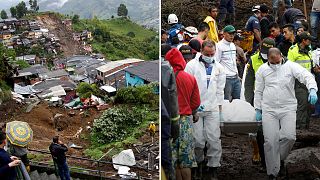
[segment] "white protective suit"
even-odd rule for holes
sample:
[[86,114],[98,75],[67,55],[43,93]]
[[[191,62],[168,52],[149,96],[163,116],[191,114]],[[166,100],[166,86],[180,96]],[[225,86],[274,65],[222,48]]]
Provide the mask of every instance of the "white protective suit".
[[201,104],[204,106],[204,111],[199,113],[199,121],[193,124],[194,131],[195,145],[195,151],[196,157],[198,164],[204,160],[203,148],[205,147],[205,142],[207,142],[208,152],[207,150],[208,162],[207,166],[212,167],[219,167],[222,152],[220,136],[220,122],[219,109],[218,105],[222,105],[224,100],[224,90],[226,78],[223,66],[216,62],[212,64],[212,71],[208,88],[207,87],[207,78],[206,69],[204,63],[199,61],[199,57],[198,57],[188,62],[185,71],[193,75],[196,79],[199,87]]
[[295,91],[294,89],[295,79],[306,85],[309,91],[312,88],[317,90],[317,85],[313,76],[313,75],[304,68],[298,64],[290,61],[286,61],[277,69],[272,69],[268,63],[263,64],[258,70],[256,74],[254,104],[254,108],[262,110],[262,120],[264,139],[265,141],[264,146],[267,174],[277,176],[280,169],[280,160],[285,160],[294,144],[296,137],[296,119],[297,101],[295,97]]

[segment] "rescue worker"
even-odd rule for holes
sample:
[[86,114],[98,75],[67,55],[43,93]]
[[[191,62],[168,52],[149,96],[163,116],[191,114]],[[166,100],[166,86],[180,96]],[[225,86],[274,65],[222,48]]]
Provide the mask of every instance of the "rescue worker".
[[207,153],[208,161],[206,165],[209,167],[210,171],[211,180],[217,179],[217,168],[221,166],[220,162],[222,151],[220,136],[220,120],[222,120],[222,107],[224,96],[224,90],[226,78],[225,72],[223,66],[214,59],[215,51],[215,44],[211,41],[204,41],[202,45],[201,55],[195,58],[188,63],[185,70],[196,78],[200,92],[202,112],[199,112],[199,121],[193,124],[195,143],[195,152],[198,165],[198,170],[196,176],[201,178],[203,165],[204,167],[204,149],[207,142]]
[[184,26],[178,23],[178,17],[174,14],[169,14],[168,19],[168,24],[172,26],[170,28],[169,30],[167,42],[168,44],[176,47],[179,43],[183,41],[183,30]]
[[254,14],[250,17],[246,23],[245,28],[248,31],[253,32],[254,36],[253,43],[252,52],[250,53],[255,53],[258,47],[258,44],[262,41],[261,37],[261,33],[260,20],[262,18],[260,10],[260,5],[257,5],[252,7],[252,11]]
[[317,85],[312,74],[307,70],[296,63],[289,61],[284,57],[281,54],[280,50],[276,48],[270,48],[268,54],[268,63],[262,64],[256,73],[254,102],[254,106],[256,109],[256,121],[262,121],[263,132],[265,141],[264,146],[267,174],[269,175],[269,179],[276,179],[280,170],[280,164],[284,165],[284,161],[290,152],[294,144],[296,137],[296,117],[297,101],[294,94],[294,83],[295,79],[306,85],[309,93],[307,99],[311,104],[315,104],[317,100]]
[[209,25],[210,29],[208,33],[208,39],[216,43],[219,41],[218,34],[218,27],[217,23],[215,19],[217,18],[218,10],[216,7],[212,7],[208,9],[209,14],[210,15],[206,17],[204,21],[206,23]]
[[[312,67],[311,54],[311,50],[309,46],[310,46],[311,42],[314,38],[307,32],[302,32],[299,36],[299,40],[300,42],[294,45],[289,49],[287,58],[291,61],[295,62],[304,67],[307,71],[311,72]],[[307,129],[309,126],[311,112],[310,109],[309,104],[307,100],[308,94],[308,90],[306,86],[300,82],[296,80],[295,85],[295,93],[298,103],[296,120],[298,129]]]
[[224,91],[224,99],[229,100],[231,103],[232,99],[240,99],[241,86],[236,60],[236,47],[234,43],[233,42],[234,36],[236,32],[235,28],[231,25],[227,25],[223,30],[224,38],[216,44],[216,51],[215,55],[216,61],[220,63],[225,69],[226,75],[226,81]]
[[[244,85],[245,89],[244,93],[246,101],[250,103],[252,105],[254,105],[253,101],[254,99],[254,93],[255,75],[258,70],[260,66],[268,61],[267,55],[270,48],[275,47],[275,42],[273,39],[269,38],[265,38],[262,43],[260,47],[260,51],[256,52],[253,56],[251,56],[247,65],[247,72],[245,81]],[[260,126],[258,129],[256,136],[256,141],[252,139],[252,143],[254,148],[253,162],[257,162],[261,161],[262,169],[260,170],[264,171],[266,166],[265,163],[265,159],[263,145],[264,144],[262,127]]]
[[173,48],[166,54],[165,58],[170,64],[173,68],[175,74],[176,80],[178,100],[180,118],[178,121],[180,127],[180,131],[179,136],[176,140],[172,142],[172,154],[174,167],[176,170],[176,180],[191,180],[191,168],[197,167],[197,165],[194,150],[194,143],[192,127],[192,120],[197,121],[197,119],[193,119],[193,114],[195,118],[196,111],[200,105],[200,96],[198,86],[195,77],[191,75],[184,71],[186,63],[181,53],[177,48]]

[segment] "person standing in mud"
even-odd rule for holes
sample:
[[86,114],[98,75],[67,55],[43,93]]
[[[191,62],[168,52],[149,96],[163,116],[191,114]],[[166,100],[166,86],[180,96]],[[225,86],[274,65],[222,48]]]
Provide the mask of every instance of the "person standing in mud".
[[194,150],[194,143],[192,127],[192,121],[194,122],[198,121],[196,111],[200,105],[200,96],[198,86],[195,77],[184,71],[186,66],[186,62],[183,57],[181,53],[177,48],[173,48],[166,54],[165,59],[169,62],[173,69],[175,74],[176,79],[177,93],[178,97],[179,113],[180,117],[178,121],[180,128],[179,135],[177,139],[173,140],[172,144],[172,152],[173,164],[176,171],[176,180],[191,180],[191,168],[197,167],[197,165]]
[[308,100],[311,104],[315,104],[317,100],[317,84],[312,74],[306,69],[296,63],[290,62],[287,58],[282,56],[280,50],[276,48],[270,48],[268,54],[268,63],[262,64],[256,73],[254,102],[254,106],[256,109],[256,121],[262,121],[263,132],[265,141],[264,146],[267,174],[269,175],[269,179],[276,179],[280,171],[280,176],[285,175],[284,166],[284,161],[289,154],[295,142],[296,136],[296,120],[297,100],[295,96],[294,83],[297,78],[300,82],[306,85],[309,93]]
[[61,180],[70,180],[70,174],[66,159],[66,155],[65,154],[68,150],[67,146],[64,144],[59,140],[59,136],[55,136],[54,138],[53,136],[53,141],[50,146],[49,149],[52,156],[54,162],[57,166],[58,167],[59,175]]
[[[198,167],[193,176],[197,178],[202,178],[202,170],[206,164],[210,171],[210,179],[214,180],[218,178],[217,168],[221,166],[220,162],[222,151],[220,136],[220,121],[222,121],[222,106],[224,99],[224,89],[226,81],[226,76],[225,71],[222,65],[214,59],[215,51],[215,43],[212,41],[204,41],[202,45],[201,55],[196,57],[187,64],[185,71],[192,75],[196,78],[199,87],[200,93],[201,105],[199,109],[199,121],[193,124],[195,143],[195,153]],[[207,163],[205,162],[204,151],[205,145],[207,148],[207,155],[208,159]]]

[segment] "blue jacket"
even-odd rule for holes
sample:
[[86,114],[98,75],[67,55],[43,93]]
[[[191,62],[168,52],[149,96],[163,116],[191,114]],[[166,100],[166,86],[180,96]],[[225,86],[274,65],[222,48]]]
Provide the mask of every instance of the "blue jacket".
[[16,180],[16,174],[15,167],[9,167],[8,163],[9,164],[12,161],[9,154],[2,148],[0,148],[0,179],[3,180]]

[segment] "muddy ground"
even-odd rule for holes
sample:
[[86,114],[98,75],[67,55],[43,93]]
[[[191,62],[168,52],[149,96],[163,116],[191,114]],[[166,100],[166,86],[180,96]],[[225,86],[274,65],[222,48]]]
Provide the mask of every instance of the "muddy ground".
[[[49,107],[46,102],[41,102],[28,113],[26,113],[26,106],[18,104],[14,101],[10,101],[0,105],[0,123],[6,123],[15,120],[28,122],[32,129],[34,134],[33,136],[33,140],[28,148],[31,149],[47,151],[49,146],[52,141],[52,137],[59,135],[65,144],[72,143],[83,147],[83,149],[75,149],[69,148],[68,155],[80,157],[85,157],[84,150],[90,147],[91,143],[88,138],[90,133],[86,128],[86,126],[92,126],[93,121],[101,115],[103,111],[99,111],[94,108],[90,108],[86,111],[87,116],[80,115],[81,110],[72,110],[59,107]],[[84,160],[78,160],[69,158],[68,161],[69,165],[91,169],[98,169],[97,163]],[[63,115],[62,122],[63,127],[62,131],[58,131],[54,126],[52,118],[58,113]],[[148,160],[148,157],[146,153],[139,154],[133,146],[123,147],[125,149],[132,148],[137,160],[141,163]],[[106,175],[112,176],[117,174],[112,165],[102,165],[99,169],[108,172]],[[151,143],[151,139],[148,132],[138,139],[141,144]],[[150,177],[151,172],[148,172],[143,170],[133,169],[133,172],[139,173],[142,177]],[[41,162],[46,162],[51,161],[50,155],[46,155],[41,158]],[[79,138],[74,136],[81,126],[83,130]],[[154,141],[158,145],[158,133]],[[158,177],[158,173],[153,173],[153,177]],[[75,115],[71,116],[70,117],[69,112],[74,112]],[[104,158],[105,161],[111,161],[113,160]],[[142,129],[142,131],[147,131],[146,129]],[[82,137],[88,137],[86,138],[80,138]]]
[[[222,136],[222,148],[223,150],[222,154],[221,167],[219,170],[219,179],[226,180],[263,180],[268,179],[266,172],[260,172],[261,167],[260,164],[256,164],[252,163],[252,153],[253,149],[248,134],[234,134],[231,136]],[[306,167],[304,172],[299,171],[299,174],[289,174],[290,178],[288,179],[303,180],[313,180],[317,173],[311,172],[309,171],[313,171]],[[310,129],[307,131],[313,133],[320,135],[320,118],[313,118],[310,124]],[[297,142],[292,150],[308,147],[313,147],[320,148],[320,143],[309,143]],[[295,164],[297,165],[290,166],[290,172],[295,172],[295,168],[299,169],[301,168],[299,164]],[[297,136],[300,137],[300,132],[298,132]],[[320,174],[317,175],[320,177]]]

